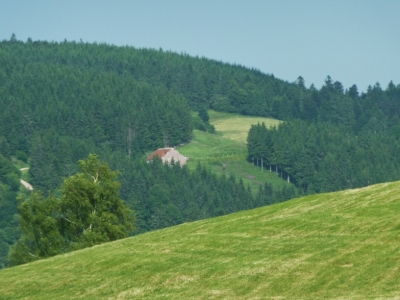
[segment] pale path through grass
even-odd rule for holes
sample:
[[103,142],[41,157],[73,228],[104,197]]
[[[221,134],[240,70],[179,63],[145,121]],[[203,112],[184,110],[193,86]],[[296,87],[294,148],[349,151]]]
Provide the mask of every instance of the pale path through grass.
[[0,299],[7,299],[400,299],[400,182],[381,184],[361,189],[316,195],[216,218],[181,225],[94,247],[26,265],[0,271]]
[[22,190],[23,192],[24,189],[33,190],[33,188],[31,184],[29,183],[30,179],[29,168],[29,164],[20,160],[15,157],[12,157],[12,162],[16,168],[18,168],[21,172],[21,176],[20,180],[21,186],[20,190]]

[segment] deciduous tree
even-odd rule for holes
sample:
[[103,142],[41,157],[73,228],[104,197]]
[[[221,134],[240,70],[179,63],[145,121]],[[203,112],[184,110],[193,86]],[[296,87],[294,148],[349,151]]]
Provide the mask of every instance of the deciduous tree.
[[107,164],[100,161],[97,155],[92,154],[85,160],[79,161],[80,172],[64,180],[62,187],[62,195],[59,199],[53,195],[43,198],[42,194],[38,192],[33,193],[19,205],[19,210],[21,219],[20,224],[22,235],[19,241],[14,245],[10,254],[10,265],[17,265],[41,258],[49,257],[65,252],[127,237],[134,229],[133,224],[134,220],[133,211],[118,197],[120,184],[116,179],[118,172],[110,170]]

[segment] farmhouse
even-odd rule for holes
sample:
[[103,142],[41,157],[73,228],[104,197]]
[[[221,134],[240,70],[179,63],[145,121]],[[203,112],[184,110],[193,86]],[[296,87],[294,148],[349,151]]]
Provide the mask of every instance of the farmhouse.
[[157,156],[161,159],[163,163],[168,163],[169,165],[173,159],[175,163],[179,162],[181,166],[185,165],[187,161],[189,158],[184,156],[178,152],[175,148],[159,148],[150,155],[147,159],[148,162],[151,161]]

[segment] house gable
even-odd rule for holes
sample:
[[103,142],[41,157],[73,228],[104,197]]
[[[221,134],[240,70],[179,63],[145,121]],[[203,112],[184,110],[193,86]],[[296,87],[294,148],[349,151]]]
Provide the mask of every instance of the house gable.
[[167,163],[170,164],[174,159],[174,162],[179,162],[181,166],[185,165],[188,159],[188,158],[179,153],[176,149],[172,148],[160,148],[153,152],[147,159],[147,161],[149,161],[153,160],[156,156],[160,157],[163,163]]

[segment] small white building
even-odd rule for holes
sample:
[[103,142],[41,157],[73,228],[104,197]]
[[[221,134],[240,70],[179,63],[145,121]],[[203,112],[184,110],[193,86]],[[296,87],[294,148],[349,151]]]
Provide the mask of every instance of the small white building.
[[185,165],[187,161],[189,158],[184,156],[178,152],[175,148],[159,148],[150,155],[147,159],[148,162],[151,161],[157,156],[161,159],[163,163],[168,163],[169,165],[173,159],[175,163],[179,162],[181,166]]

